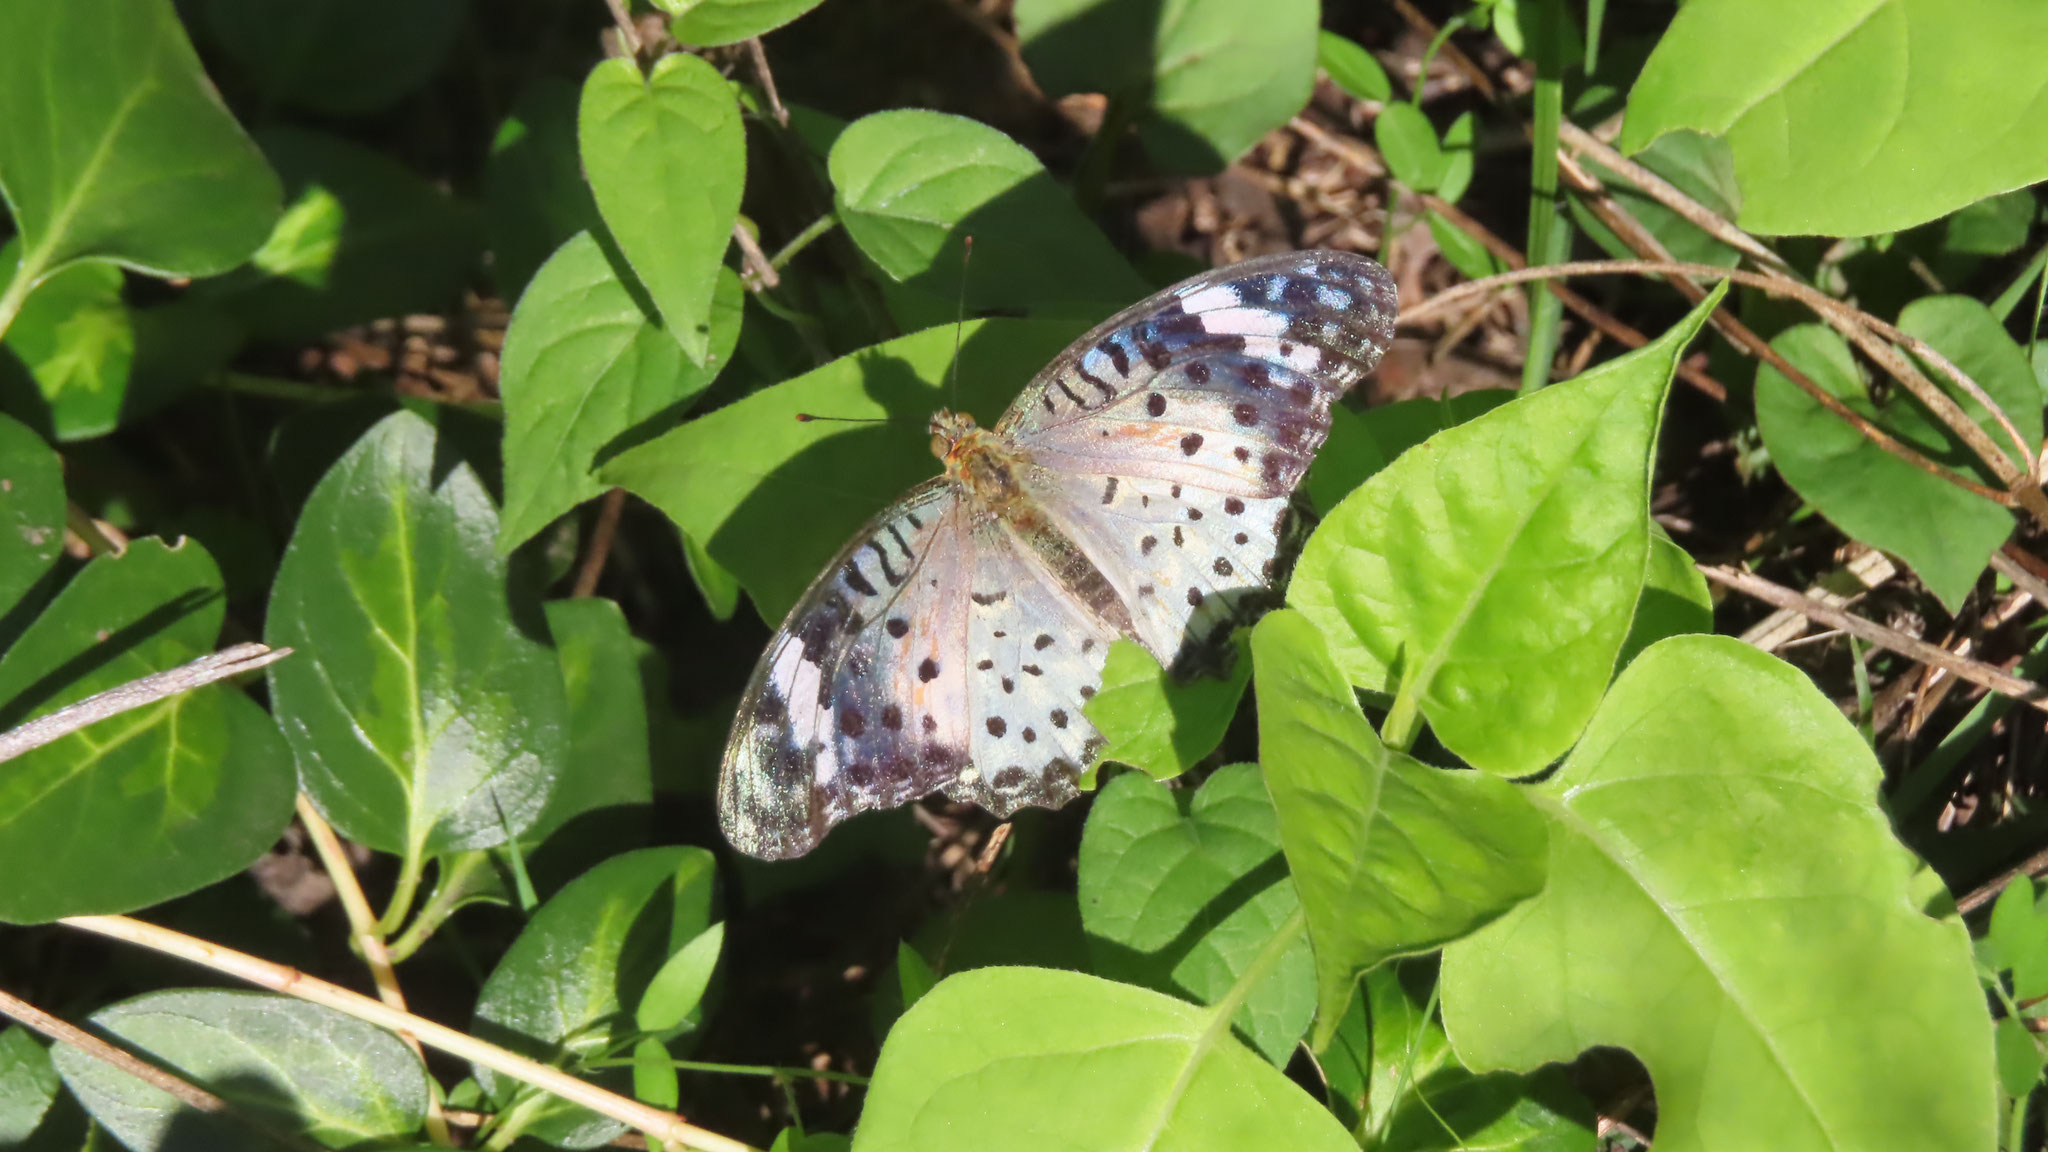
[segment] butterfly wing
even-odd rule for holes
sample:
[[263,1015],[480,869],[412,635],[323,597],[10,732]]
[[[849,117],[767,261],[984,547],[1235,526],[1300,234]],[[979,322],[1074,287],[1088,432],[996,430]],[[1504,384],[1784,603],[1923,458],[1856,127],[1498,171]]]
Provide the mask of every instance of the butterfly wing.
[[943,478],[918,487],[863,528],[802,596],[763,654],[737,713],[720,776],[719,815],[728,841],[753,856],[777,860],[805,854],[839,821],[864,810],[894,807],[939,790],[1004,816],[1028,803],[1055,808],[1076,796],[1074,781],[1102,742],[1079,708],[1095,689],[1113,632],[1070,599],[1004,524],[975,516]]
[[1195,278],[1127,310],[1078,341],[1042,372],[997,426],[1036,463],[1025,483],[1048,517],[1089,556],[1128,606],[1139,638],[1163,664],[1186,669],[1209,649],[1214,639],[1269,600],[1292,494],[1328,433],[1330,405],[1371,370],[1391,340],[1398,299],[1391,278],[1376,262],[1341,252],[1307,252],[1260,258]]

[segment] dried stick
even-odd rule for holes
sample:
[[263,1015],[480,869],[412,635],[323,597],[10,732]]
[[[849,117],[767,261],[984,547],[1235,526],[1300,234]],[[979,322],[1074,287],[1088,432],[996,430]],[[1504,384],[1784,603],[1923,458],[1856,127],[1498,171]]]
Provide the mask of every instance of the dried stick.
[[1588,132],[1567,120],[1560,122],[1561,158],[1567,150],[1588,154],[1600,165],[1621,176],[1641,191],[1718,240],[1753,260],[1766,270],[1788,278],[1795,278],[1792,270],[1777,253],[1716,213],[1709,210],[1655,173],[1629,159]]
[[613,488],[607,492],[600,507],[598,519],[593,529],[587,552],[580,567],[571,592],[572,598],[584,598],[593,595],[606,564],[616,536],[616,531],[622,516],[627,494],[623,488]]
[[61,919],[65,925],[176,956],[267,989],[325,1006],[396,1033],[410,1033],[428,1046],[491,1069],[619,1121],[662,1141],[706,1152],[760,1152],[741,1142],[691,1125],[680,1116],[607,1091],[554,1068],[421,1017],[396,1010],[376,1000],[293,969],[158,926],[121,916],[80,916]]
[[2016,866],[1957,900],[1956,904],[1959,915],[1968,915],[1992,901],[2013,882],[2022,877],[2037,877],[2048,871],[2048,849],[2043,849]]
[[273,649],[259,643],[244,643],[196,659],[174,669],[146,676],[94,695],[0,734],[0,763],[105,719],[211,683],[262,667],[293,653],[291,648]]
[[[333,883],[356,942],[383,1003],[396,1010],[409,1012],[383,935],[337,834],[302,791],[296,798],[297,813]],[[438,1147],[456,1147],[441,1107],[441,1095],[437,1088],[429,1094],[425,1120],[430,1138]],[[418,1040],[411,1033],[402,1031],[397,1035],[425,1065],[426,1056]]]
[[2048,689],[1985,664],[1963,658],[1933,644],[1828,605],[1752,574],[1708,565],[1696,565],[1708,579],[1776,607],[1788,609],[1919,662],[1942,669],[1958,677],[2048,712]]
[[[1477,239],[1497,258],[1522,273],[1517,279],[1551,279],[1550,291],[1575,313],[1606,335],[1630,348],[1640,348],[1650,342],[1648,337],[1564,286],[1554,271],[1571,265],[1549,265],[1528,273],[1524,256],[1454,205],[1432,194],[1421,194],[1420,198],[1426,207],[1443,216],[1456,227]],[[1678,376],[1716,401],[1727,398],[1727,388],[1704,371],[1682,363],[1677,368]],[[1402,323],[1424,318],[1429,313],[1440,310],[1437,303],[1453,292],[1459,292],[1469,284],[1505,282],[1503,277],[1492,277],[1482,281],[1468,281],[1424,302],[1400,317]]]
[[748,287],[755,292],[779,287],[781,277],[744,223],[736,220],[732,231],[733,239],[741,250],[743,263],[747,270]]
[[[1403,321],[1418,320],[1446,308],[1463,298],[1528,280],[1577,275],[1629,273],[1659,275],[1677,274],[1731,280],[1772,294],[1794,297],[1832,323],[1847,314],[1862,316],[1823,295],[1793,282],[1742,270],[1678,262],[1643,260],[1585,261],[1518,270],[1455,285],[1403,314]],[[1763,359],[1819,403],[1889,453],[1938,478],[2007,507],[2043,499],[2039,490],[2022,483],[2016,492],[1990,488],[1924,457],[1859,415],[1794,368],[1764,342],[1754,348]],[[1952,400],[1942,395],[1945,405],[1929,405],[1939,416],[1944,408],[1954,410],[1967,429],[1952,429],[1975,449],[1981,444],[1990,457],[1986,462],[2002,473],[2012,470],[2011,464],[1975,423],[1962,414]],[[1851,322],[1845,336],[1883,347],[1859,324]],[[1890,349],[1894,360],[1904,359]]]
[[2015,544],[2009,543],[1991,556],[1991,568],[2008,578],[2017,589],[2030,595],[2035,602],[2048,606],[2048,576],[2037,570],[2043,565],[2039,559],[2026,553]]
[[781,103],[773,75],[768,63],[764,47],[759,37],[752,37],[746,41],[755,75],[768,101],[771,113],[779,126],[786,128],[789,122],[789,115],[786,108]]

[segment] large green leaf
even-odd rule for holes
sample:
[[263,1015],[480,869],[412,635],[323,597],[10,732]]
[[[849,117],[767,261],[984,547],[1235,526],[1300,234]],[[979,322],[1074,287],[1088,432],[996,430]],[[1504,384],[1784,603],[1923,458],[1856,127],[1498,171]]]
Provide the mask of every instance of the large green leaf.
[[309,498],[280,565],[266,619],[266,641],[298,649],[299,656],[270,667],[272,702],[297,760],[302,788],[344,835],[381,850],[416,856],[498,844],[530,826],[563,768],[569,738],[562,677],[531,590],[511,583],[507,563],[496,551],[497,516],[483,485],[446,439],[421,417],[402,410],[376,424],[330,469]]
[[1303,487],[1317,512],[1326,516],[1342,499],[1404,452],[1441,431],[1476,418],[1516,398],[1516,392],[1506,389],[1482,389],[1446,397],[1417,398],[1376,406],[1362,412],[1341,406],[1332,406],[1330,433],[1304,480]]
[[859,1152],[913,1152],[970,1147],[995,1152],[1057,1148],[1081,1152],[1236,1152],[1249,1148],[1287,1149],[1291,1152],[1355,1152],[1356,1146],[1331,1115],[1275,1069],[1239,1043],[1214,1013],[1154,992],[1074,973],[1028,968],[987,968],[948,977],[918,1001],[892,1029],[876,1067],[853,1147]]
[[286,6],[263,0],[202,0],[207,30],[271,101],[330,115],[358,115],[386,108],[424,84],[440,66],[457,37],[468,5],[462,0],[295,0]]
[[1459,1055],[1474,1069],[1531,1068],[1603,1043],[1631,1049],[1649,1070],[1657,1096],[1659,1152],[1768,1147],[1781,1150],[1908,1148],[1989,1149],[1995,1146],[1991,1029],[1961,923],[1928,920],[1911,894],[1913,861],[1898,845],[1876,800],[1881,770],[1855,729],[1801,672],[1731,638],[1686,636],[1652,646],[1621,675],[1577,749],[1557,774],[1528,791],[1551,821],[1549,883],[1541,896],[1446,951],[1443,978],[1445,1020]]
[[[1236,714],[1251,672],[1250,660],[1240,652],[1226,677],[1201,677],[1186,683],[1178,683],[1148,651],[1130,640],[1115,640],[1106,659],[1099,691],[1083,705],[1083,712],[1107,741],[1097,755],[1097,763],[1113,761],[1135,767],[1156,780],[1171,780],[1216,750]],[[1087,786],[1095,766],[1089,766],[1082,785]]]
[[1260,720],[1260,757],[1278,818],[1280,836],[1307,918],[1319,985],[1314,1049],[1326,1047],[1353,994],[1358,974],[1391,957],[1430,950],[1471,931],[1542,889],[1545,829],[1513,785],[1481,773],[1437,770],[1384,747],[1358,708],[1351,688],[1330,659],[1321,634],[1302,613],[1282,610],[1265,617],[1252,633]]
[[[231,685],[215,684],[111,717],[8,761],[0,775],[0,875],[0,920],[30,922],[83,913],[126,912],[201,888],[245,868],[271,845],[290,818],[294,788],[276,726],[259,707]],[[131,542],[122,555],[98,557],[74,578],[0,659],[0,731],[142,676],[166,670],[212,650],[225,616],[220,575],[211,557],[193,540],[171,546],[149,537]]]
[[[1021,386],[1075,335],[1081,325],[1072,322],[989,320],[923,331],[849,354],[796,378],[753,394],[617,456],[599,468],[599,480],[627,488],[657,506],[740,580],[766,620],[779,621],[811,578],[863,522],[910,486],[938,471],[930,451],[929,416],[941,406],[972,412],[988,427]],[[957,396],[943,385],[957,338],[961,343]],[[883,420],[864,424],[798,420],[799,413]]]
[[258,142],[283,179],[288,203],[275,228],[244,268],[203,286],[205,297],[239,319],[253,335],[280,341],[315,341],[330,331],[384,317],[447,311],[458,304],[478,261],[482,236],[474,211],[389,157],[337,137],[294,128],[260,132]]
[[600,227],[597,207],[582,171],[576,136],[579,93],[574,85],[558,78],[544,76],[522,92],[496,133],[484,172],[483,200],[489,235],[492,278],[503,298],[517,302],[533,275],[558,248],[579,233]]
[[[712,923],[716,877],[714,858],[701,848],[666,847],[637,850],[613,857],[562,888],[538,910],[501,959],[478,995],[474,1032],[533,1058],[577,1069],[583,1060],[612,1054],[634,1031],[632,1010],[663,963],[703,933]],[[599,1145],[624,1131],[621,1124],[552,1096],[528,1096],[518,1112],[521,1133],[558,1146],[579,1148]],[[476,1077],[500,1108],[511,1104],[520,1084],[479,1066]],[[621,1069],[599,1077],[620,1077]]]
[[[834,142],[828,164],[840,220],[865,255],[889,276],[926,298],[927,323],[949,317],[963,295],[968,310],[1064,314],[1094,320],[1145,294],[1149,289],[1031,153],[995,129],[965,118],[917,109],[875,113],[848,126]],[[972,237],[977,245],[971,276],[963,260],[963,239]]]
[[1689,633],[1711,633],[1713,629],[1713,602],[1709,588],[1689,553],[1674,542],[1659,526],[1653,525],[1649,560],[1644,581],[1627,637],[1615,664],[1623,667],[1649,646],[1667,637]]
[[208,84],[170,0],[80,0],[64,3],[0,4],[0,124],[0,183],[25,252],[9,297],[72,261],[99,258],[165,276],[196,276],[231,268],[257,247],[277,212],[279,183]]
[[[1079,903],[1096,974],[1214,1005],[1299,907],[1281,852],[1274,810],[1255,764],[1221,768],[1196,791],[1168,789],[1137,773],[1124,773],[1105,786],[1091,808],[1079,854]],[[1232,1024],[1253,1047],[1276,1065],[1284,1066],[1311,1021],[1315,1007],[1315,973],[1305,937],[1250,992]]]
[[1570,747],[1605,689],[1639,597],[1649,545],[1649,475],[1663,400],[1678,358],[1720,295],[1716,293],[1657,342],[1442,433],[1403,455],[1340,503],[1305,546],[1287,598],[1329,636],[1332,654],[1353,684],[1397,697],[1387,723],[1405,739],[1417,709],[1448,749],[1479,768],[1507,775],[1533,774]]
[[[65,495],[61,463],[56,454],[33,431],[5,415],[0,415],[0,620],[4,620],[45,577],[61,552],[65,509]],[[0,627],[0,652],[11,638],[4,627]]]
[[[137,348],[134,320],[122,297],[124,274],[114,265],[94,262],[72,265],[46,278],[6,329],[5,346],[29,376],[48,411],[48,429],[57,440],[77,440],[102,435],[115,429],[125,399]],[[0,267],[13,267],[20,250],[18,239],[0,250]],[[13,366],[0,363],[0,373]]]
[[522,837],[523,842],[538,843],[575,816],[607,807],[647,805],[653,800],[647,707],[633,638],[618,603],[597,596],[548,602],[544,608],[562,672],[569,709],[570,744],[566,766],[541,813]]
[[98,1011],[89,1019],[97,1030],[183,1079],[224,1098],[244,1122],[187,1107],[165,1092],[76,1049],[61,1045],[53,1056],[65,1082],[96,1121],[136,1152],[269,1152],[283,1145],[277,1136],[294,1136],[340,1150],[416,1136],[424,1121],[430,1087],[420,1061],[398,1037],[326,1007],[270,993],[206,989],[176,989],[145,994]]
[[1018,0],[1015,17],[1024,56],[1040,86],[1053,96],[1099,91],[1139,106],[1138,135],[1157,166],[1178,174],[1209,174],[1221,169],[1303,108],[1312,90],[1316,69],[1320,12],[1315,0],[1269,0],[1255,5],[1236,0]]
[[[2015,524],[2011,513],[1997,504],[1935,478],[1871,442],[1768,365],[1762,365],[1755,385],[1758,424],[1775,465],[1790,485],[1847,534],[1902,558],[1942,602],[1955,611]],[[1902,312],[1899,327],[1934,346],[1976,381],[2006,411],[2031,446],[2042,439],[2042,401],[2025,353],[1981,303],[1962,296],[1920,298]],[[1832,329],[1804,324],[1780,334],[1771,345],[1824,390],[1920,453],[1985,482],[1992,478],[1956,436],[1934,420],[1909,394],[1895,387],[1883,407],[1873,404],[1850,349]],[[2016,450],[1984,408],[1951,389],[1959,405],[2009,454]]]
[[657,0],[657,5],[675,15],[670,30],[681,44],[709,47],[730,44],[758,36],[789,23],[818,5],[822,0]]
[[2048,53],[2048,9],[2032,0],[1985,0],[1961,5],[1942,0],[1814,0],[1790,6],[1767,0],[1710,0],[1685,5],[1651,56],[1630,95],[1621,146],[1632,153],[1669,131],[1691,128],[1727,139],[1742,192],[1738,223],[1752,232],[1864,236],[1919,224],[1987,196],[2048,178]]
[[506,506],[499,547],[509,552],[567,510],[605,490],[592,473],[601,452],[628,431],[641,440],[677,425],[688,405],[719,375],[737,340],[743,313],[743,290],[735,273],[721,268],[713,306],[709,356],[703,366],[690,362],[657,318],[649,315],[595,238],[584,232],[568,241],[533,279],[514,314],[503,354],[500,389],[505,407]]
[[692,54],[672,54],[659,59],[644,79],[632,60],[612,59],[599,64],[586,79],[578,120],[583,166],[607,228],[690,361],[704,365],[710,354],[714,289],[736,219],[745,175],[745,140],[733,87],[708,63]]

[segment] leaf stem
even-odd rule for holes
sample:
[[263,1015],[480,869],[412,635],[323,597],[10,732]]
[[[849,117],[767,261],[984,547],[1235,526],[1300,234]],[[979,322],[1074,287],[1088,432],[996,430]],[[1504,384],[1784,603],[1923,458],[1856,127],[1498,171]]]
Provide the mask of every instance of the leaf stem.
[[430,1020],[396,1010],[376,1000],[290,968],[152,924],[120,916],[80,916],[61,919],[65,925],[176,956],[267,989],[328,1007],[396,1033],[412,1033],[428,1046],[488,1068],[619,1121],[662,1141],[706,1152],[760,1152],[743,1142],[691,1125],[680,1116],[613,1093],[554,1068]]
[[0,339],[4,337],[32,291],[46,271],[47,253],[42,248],[34,252],[25,252],[4,292],[0,292]]
[[468,886],[471,875],[490,863],[489,853],[480,850],[460,853],[443,859],[437,871],[436,884],[427,902],[398,938],[390,943],[389,952],[394,962],[403,962],[416,952],[439,926],[456,910],[470,893]]
[[828,211],[806,227],[784,245],[769,261],[770,265],[779,271],[806,247],[839,225],[840,220],[836,213]]
[[423,846],[415,844],[403,855],[401,869],[389,903],[383,916],[377,923],[376,930],[382,936],[388,937],[403,925],[414,901],[424,872],[425,860]]

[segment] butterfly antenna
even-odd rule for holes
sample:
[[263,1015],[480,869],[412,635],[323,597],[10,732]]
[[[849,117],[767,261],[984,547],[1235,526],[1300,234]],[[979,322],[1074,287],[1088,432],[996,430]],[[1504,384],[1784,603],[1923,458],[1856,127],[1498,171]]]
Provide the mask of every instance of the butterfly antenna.
[[857,423],[888,423],[888,417],[877,417],[869,418],[820,415],[807,412],[796,412],[793,417],[799,422],[834,422]]
[[948,408],[957,406],[957,391],[962,334],[964,327],[964,303],[968,269],[971,259],[973,237],[969,235],[963,238],[962,272],[956,302],[955,352],[949,370],[948,395]]

